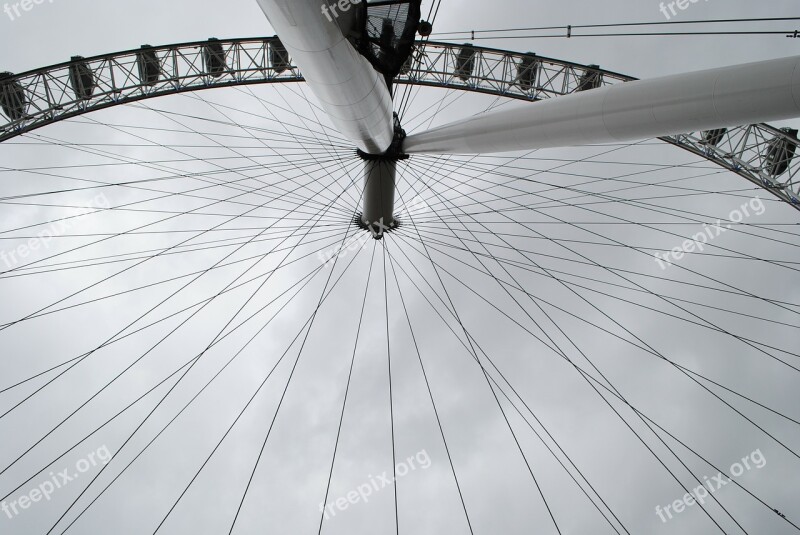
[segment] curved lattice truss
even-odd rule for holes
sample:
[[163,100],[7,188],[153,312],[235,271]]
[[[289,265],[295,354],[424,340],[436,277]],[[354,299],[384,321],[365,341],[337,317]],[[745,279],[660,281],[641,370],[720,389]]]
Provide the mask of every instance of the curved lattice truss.
[[[0,125],[0,142],[54,122],[92,111],[149,98],[188,91],[251,84],[298,82],[304,79],[277,37],[270,38],[215,40],[151,47],[88,58],[75,57],[69,62],[16,75],[5,74],[0,80],[0,103],[4,120]],[[595,65],[586,66],[550,58],[474,46],[425,41],[418,43],[411,60],[404,65],[396,83],[465,90],[523,100],[536,101],[632,80],[629,76],[603,70]],[[758,124],[705,132],[693,132],[661,139],[667,142],[704,157],[766,189],[781,199],[800,209],[800,164],[794,157],[798,142],[796,131]]]

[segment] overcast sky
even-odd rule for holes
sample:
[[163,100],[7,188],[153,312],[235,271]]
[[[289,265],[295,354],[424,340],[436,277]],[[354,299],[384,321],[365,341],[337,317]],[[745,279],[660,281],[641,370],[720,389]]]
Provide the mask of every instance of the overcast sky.
[[[334,511],[323,523],[323,534],[395,533],[395,488],[400,533],[630,533],[700,535],[714,532],[789,535],[800,525],[800,363],[797,347],[800,311],[798,212],[740,177],[687,152],[653,140],[627,146],[576,147],[509,157],[414,158],[400,164],[400,204],[413,205],[401,230],[379,243],[349,226],[360,194],[361,164],[348,143],[339,139],[302,85],[213,90],[92,113],[0,144],[0,250],[8,254],[45,229],[57,236],[19,263],[0,262],[0,493],[20,514],[0,512],[0,535],[60,533],[227,533],[236,517],[234,533],[317,533],[335,451],[328,503],[372,484],[371,495]],[[83,56],[167,43],[274,34],[254,0],[104,2],[47,0],[14,20],[0,12],[0,71],[21,72]],[[491,39],[478,44],[590,64],[642,78],[799,54],[800,42],[780,36]],[[434,32],[666,20],[655,1],[558,2],[443,0]],[[424,88],[404,118],[409,131],[444,123],[496,106],[495,97]],[[794,1],[710,0],[689,5],[675,20],[800,16]],[[663,271],[651,254],[672,248],[743,207],[750,213],[706,249]],[[707,499],[663,523],[656,512],[746,458],[751,467]],[[143,188],[92,188],[98,182],[115,183],[191,174],[195,177],[148,182]],[[340,243],[357,244],[330,267],[320,261]],[[19,505],[55,480],[64,485],[24,509]],[[404,475],[395,487],[381,487],[381,474],[392,475],[392,456]],[[50,221],[87,212],[106,209],[61,227]],[[791,29],[797,22],[745,27]],[[179,384],[177,378],[198,355],[197,363]],[[338,426],[348,383],[345,417]],[[76,188],[56,195],[30,194]]]

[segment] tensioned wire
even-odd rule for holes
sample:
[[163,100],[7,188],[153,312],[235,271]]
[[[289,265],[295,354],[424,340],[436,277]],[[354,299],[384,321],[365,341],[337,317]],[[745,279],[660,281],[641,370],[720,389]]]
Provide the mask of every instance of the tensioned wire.
[[[641,437],[640,438],[637,432],[630,427],[624,419],[619,414],[619,416],[623,421],[636,436],[639,437],[642,442],[647,448],[647,449],[651,451],[656,458],[669,472],[678,483],[682,485],[680,479],[672,472],[646,443]],[[550,338],[546,331],[529,315],[528,315],[526,311],[526,315],[537,325],[544,335],[548,337],[557,349],[558,347],[557,352],[564,358],[571,362],[564,352],[560,349],[555,341]],[[435,264],[430,256],[430,254],[425,247],[424,242],[421,235],[418,235],[419,240],[425,250],[422,254],[429,259],[436,270]],[[720,529],[724,533],[722,527],[717,524],[716,520],[707,513],[706,513],[709,517]],[[447,308],[453,307],[453,310],[451,313],[454,312],[455,308],[451,300],[448,297],[448,302],[450,302],[450,307]],[[448,294],[443,282],[439,283],[442,284],[445,294]],[[468,332],[464,331],[466,336],[470,336]],[[457,319],[457,322],[461,323],[461,319]],[[689,489],[683,488],[688,492]],[[523,307],[523,311],[525,310]],[[484,369],[484,373],[486,373],[485,371]],[[612,410],[614,410],[612,406]],[[488,375],[487,378],[488,381]],[[498,402],[499,404],[499,399]],[[513,434],[513,429],[512,432]],[[524,452],[523,455],[524,457]]]
[[[608,383],[614,390],[617,394],[622,395],[613,386],[608,380],[589,358],[586,353],[582,351],[560,326],[558,322],[557,322],[543,309],[539,303],[528,294],[532,301],[545,316],[550,322],[565,338],[581,355],[586,361],[590,363],[593,367]],[[496,276],[492,275],[492,278],[494,278],[520,308],[525,314],[539,329],[556,347],[559,347],[557,343],[537,321],[533,319],[523,306],[513,297],[506,287],[506,286],[500,283]],[[783,445],[780,441],[770,434],[765,430],[756,424],[751,420],[735,409],[734,410],[748,421],[757,427],[762,431],[775,440],[780,444]],[[718,396],[709,390],[703,385],[695,380],[694,378],[683,372],[688,377],[693,380],[699,385],[713,395],[732,409],[734,408]],[[721,504],[715,499],[720,506],[737,525],[746,533],[746,531],[725,507]],[[517,286],[521,286],[519,283],[507,269],[500,264],[497,264],[502,267],[505,272]],[[673,452],[674,455],[689,472],[692,473],[686,464]],[[622,326],[622,325],[615,321],[617,325],[633,336],[636,336],[627,329]],[[526,255],[520,255],[526,258],[539,267],[537,263],[531,258]],[[724,532],[721,526],[718,525],[711,515],[706,512],[706,513],[719,528]],[[489,250],[483,242],[479,242],[476,238],[476,242],[481,243],[482,246],[489,254]],[[486,267],[480,259],[476,255],[475,258],[484,268]],[[702,484],[702,482],[698,476],[694,476],[696,481]],[[563,357],[567,358],[565,353],[559,349],[559,351]],[[467,229],[466,225],[462,220],[461,224],[466,231]],[[665,447],[669,448],[669,446],[658,437]],[[642,421],[645,425],[649,427],[649,424],[643,420]],[[486,225],[481,224],[488,232],[489,228],[484,226]],[[446,223],[445,224],[446,227],[450,228],[450,224]],[[680,481],[677,477],[673,475],[673,476],[679,483]],[[637,337],[640,342],[645,343],[641,339]],[[607,313],[602,314],[610,318]],[[596,310],[600,311],[600,308],[595,307]],[[453,233],[454,236],[458,237],[454,231]],[[790,453],[793,453],[792,450],[789,449]],[[652,428],[650,428],[654,433],[657,436]],[[688,492],[689,489],[683,488]],[[430,187],[427,183],[426,186]],[[678,370],[682,371],[679,367]],[[631,431],[634,430],[630,427]],[[464,215],[468,215],[465,212]],[[508,245],[508,242],[504,242]],[[451,212],[453,211],[448,208]],[[785,445],[783,446],[788,449]],[[466,244],[463,245],[466,247]]]
[[[145,259],[140,262],[128,267],[114,274],[104,278],[99,281],[92,284],[81,290],[50,304],[44,308],[35,311],[30,315],[40,313],[77,295],[87,290],[130,270],[139,265],[149,260]],[[62,253],[57,253],[43,259],[25,265],[28,266],[38,263],[44,260],[60,256],[78,249],[82,249],[91,245],[112,239],[126,233],[118,233],[113,236],[101,239],[86,245],[77,247]],[[173,249],[179,245],[186,243],[208,232],[204,231],[196,235],[182,241],[178,244],[168,247],[162,253]],[[219,228],[228,222],[237,220],[243,214],[239,214],[232,217],[227,221],[218,224],[211,228]],[[155,224],[154,222],[149,224],[140,226],[130,230],[127,232],[137,231]],[[179,217],[184,214],[179,214],[163,219],[161,222]],[[14,269],[3,272],[0,272],[0,276],[14,270]],[[26,320],[26,316],[14,323]],[[253,208],[247,212],[255,211],[258,208]],[[185,213],[192,213],[191,209]],[[218,201],[205,207],[218,203]],[[262,186],[263,189],[269,186]],[[4,329],[0,327],[0,332]],[[265,206],[269,200],[264,203]]]
[[318,535],[321,535],[327,507],[334,471],[347,405],[353,375],[360,336],[364,318],[370,282],[372,277],[375,254],[378,246],[374,245],[371,257],[364,294],[362,302],[358,325],[356,331],[353,352],[350,363],[348,373],[336,435],[324,498],[322,502],[324,507],[320,517]]
[[[148,448],[152,445],[207,388],[227,367],[234,359],[238,357],[247,346],[271,323],[284,308],[291,303],[291,298],[270,318],[248,342],[245,346],[226,362],[225,366],[210,379],[203,387],[158,433],[114,478],[76,517],[62,533],[66,532],[76,521],[86,513],[89,509],[122,475],[137,460],[146,452]],[[275,364],[260,385],[258,390],[253,395],[248,403],[239,414],[233,425],[228,429],[230,431],[245,411],[255,397],[263,387],[286,356],[291,347],[297,339],[307,328],[311,320],[311,317],[301,327],[298,333],[282,355]],[[324,266],[320,266],[294,285],[297,285],[311,275],[312,277],[303,283],[299,290],[293,295],[292,299],[296,297],[310,282],[314,278],[324,269]],[[339,276],[337,280],[327,293],[324,299],[327,299],[345,275],[354,261],[356,257],[354,256],[348,265]],[[267,308],[268,304],[242,323],[243,324],[256,316],[258,313]],[[193,358],[190,362],[194,362],[200,356]],[[112,420],[110,420],[104,424],[105,427]],[[123,412],[132,406],[130,404]],[[218,444],[222,444],[222,439]],[[186,363],[184,367],[190,364]],[[180,371],[183,367],[175,372]],[[119,412],[115,417],[120,414]]]
[[436,278],[441,286],[450,305],[452,312],[455,316],[469,343],[470,347],[470,355],[474,357],[484,376],[511,435],[526,466],[533,482],[542,500],[550,518],[558,533],[561,535],[561,530],[553,512],[525,453],[510,422],[485,369],[472,343],[472,340],[458,313],[454,303],[435,264],[427,251],[427,247],[421,235],[417,235],[420,239],[420,243],[426,251],[426,256],[430,259]]
[[[496,181],[492,181],[486,180],[491,183],[487,186],[480,189],[484,190],[489,190],[499,186]],[[432,174],[430,172],[431,170],[429,166],[424,169],[420,169],[419,173],[424,173],[426,177],[428,177]],[[503,199],[507,199],[529,194],[529,192],[524,192],[526,193],[513,196],[504,196]],[[519,210],[528,210],[527,204],[526,206],[520,205]],[[477,177],[469,177],[472,178],[481,178],[488,173],[484,172]],[[624,245],[616,244],[608,244],[618,247],[624,247]],[[551,221],[554,223],[565,224],[559,221]],[[540,236],[535,236],[535,238],[540,239],[546,239]],[[438,183],[441,179],[437,178],[434,182]],[[433,206],[437,204],[428,199]],[[490,210],[485,210],[490,213],[496,209],[492,209]],[[514,176],[510,182],[511,182],[517,179]],[[440,217],[443,217],[446,219],[446,214]],[[552,189],[559,189],[559,187],[555,187]],[[587,224],[593,224],[595,223],[587,222]],[[425,179],[430,181],[430,177]],[[452,185],[449,189],[453,189]],[[471,204],[477,204],[476,202]],[[573,224],[576,222],[570,222]],[[629,223],[623,223],[627,225]],[[696,284],[695,282],[690,284]],[[463,208],[464,204],[461,205]],[[508,223],[511,224],[510,220]],[[612,269],[617,269],[616,267]],[[724,289],[720,291],[725,291]],[[742,293],[741,291],[737,293]],[[499,224],[500,222],[496,222]],[[408,193],[405,194],[408,195]],[[469,206],[469,204],[466,205]]]
[[[145,418],[136,428],[133,432],[118,450],[116,454],[112,458],[112,460],[101,469],[77,497],[52,526],[48,533],[48,535],[57,527],[70,511],[100,476],[124,447],[127,445],[155,412],[158,408],[170,395],[175,389],[194,367],[200,359],[196,360],[185,370],[177,381],[161,399],[155,407],[148,414]],[[270,278],[264,280],[247,300],[235,313],[227,322],[223,328],[219,331],[212,341],[212,343],[218,340],[224,333],[227,328],[252,300],[255,296],[264,286],[269,279]],[[325,293],[323,289],[323,294],[320,298],[320,302],[318,303],[317,308],[312,317],[316,317],[316,313],[322,304],[325,296]],[[291,250],[281,261],[281,265],[291,256]],[[333,273],[332,269],[325,286],[326,290],[330,282],[330,280]],[[210,343],[209,346],[202,352],[200,356],[207,354],[211,347]],[[302,351],[300,351],[295,362],[295,368],[302,352]],[[324,210],[319,216],[318,219],[322,219],[326,213]],[[346,232],[342,239],[343,244],[348,236]],[[66,532],[72,524],[70,524],[62,533]],[[335,199],[329,203],[329,206],[334,204]],[[302,242],[302,238],[296,245],[297,247]],[[311,326],[310,324],[306,335],[306,339]],[[305,236],[307,235],[310,229],[310,228],[306,230]],[[177,501],[170,511],[171,512],[177,504]],[[343,195],[345,186],[339,196]],[[288,381],[285,389],[288,389],[289,383]],[[275,419],[277,416],[277,411],[275,412]],[[237,279],[242,277],[242,273]],[[270,436],[268,431],[267,438]],[[167,517],[163,518],[165,522]],[[245,489],[245,497],[247,492]],[[244,501],[244,497],[243,495],[242,501]],[[159,526],[163,525],[163,521]],[[338,255],[336,261],[338,261]],[[171,332],[175,332],[176,329]],[[284,390],[284,396],[286,391]],[[191,485],[190,481],[189,485]],[[169,516],[168,512],[167,516]],[[274,417],[273,419],[274,424]]]
[[[527,205],[517,202],[510,196],[501,196],[491,192],[498,184],[482,177],[489,175],[490,169],[482,172],[477,176],[470,176],[468,181],[463,181],[463,184],[470,185],[470,181],[479,180],[490,182],[488,187],[479,188],[476,186],[470,186],[477,190],[488,193],[500,200],[514,204],[520,208],[536,213],[544,217],[568,226],[584,230],[588,233],[590,231],[570,221],[565,221],[550,214],[542,212],[532,205]],[[640,224],[606,213],[581,207],[580,205],[574,205],[586,211],[592,213],[598,214],[613,220],[617,220],[626,224],[639,225]],[[526,195],[531,195],[538,196],[549,202],[557,202],[564,206],[574,206],[564,201],[548,196],[544,195],[540,192],[525,192]],[[437,175],[436,170],[431,174],[431,166],[424,169],[420,169],[420,173]],[[509,183],[519,180],[526,181],[530,181],[530,176],[525,177],[513,177]],[[570,186],[566,186],[554,185],[553,187],[557,189],[571,189]],[[677,215],[683,219],[701,223],[703,221],[691,220],[685,216]],[[697,274],[689,268],[681,265],[681,269]],[[691,214],[694,215],[699,215],[702,217],[713,220],[711,216],[699,214]],[[581,192],[585,195],[594,196],[594,192]],[[721,282],[706,275],[702,276],[709,278],[715,282],[722,284]],[[515,218],[514,223],[520,222],[523,226],[527,224]],[[629,248],[628,245],[615,242],[620,246]],[[602,235],[595,233],[595,235],[605,239],[609,239]],[[671,233],[676,236],[685,239],[685,237]],[[486,209],[491,211],[493,208],[487,206]],[[456,168],[451,174],[458,171]],[[501,186],[507,186],[506,182]],[[478,204],[478,202],[473,200],[474,203]],[[463,162],[462,166],[467,164]],[[543,171],[537,171],[538,174]],[[414,165],[413,161],[410,165]],[[467,196],[465,193],[463,196]],[[662,232],[668,232],[663,230]],[[737,288],[732,289],[739,290]],[[646,225],[641,225],[643,227]]]
[[577,203],[576,202],[576,204],[577,204]]
[[[244,177],[235,181],[209,182],[211,186],[196,188],[182,192],[171,192],[147,188],[147,190],[164,194],[163,196],[124,204],[120,207],[127,207],[172,197],[181,196],[186,196],[190,193],[217,187],[225,187],[244,192],[260,194],[261,189],[250,187],[244,188],[236,187],[235,183],[249,181],[252,177]],[[115,184],[101,183],[103,188],[115,186],[130,187],[134,184],[145,183],[162,180],[172,180],[189,177],[196,178],[204,174],[192,173],[183,173],[177,169],[175,174],[160,178],[125,182]],[[94,187],[55,191],[5,197],[0,200],[16,199],[84,190],[96,190],[98,186]],[[46,224],[50,224],[79,217],[86,214],[81,214],[40,223],[6,230],[5,233]],[[227,199],[217,199],[209,197],[196,196],[197,198],[248,205],[234,200],[241,196],[234,196]],[[296,178],[285,178],[270,186],[285,193],[289,192],[278,185],[284,182],[296,182]],[[60,175],[56,175],[37,172],[33,173],[48,176],[56,176],[72,180],[86,180]],[[319,166],[320,162],[305,163],[305,165]],[[271,175],[274,169],[260,175],[265,176]],[[246,169],[262,169],[263,165],[255,167],[249,167]],[[221,169],[218,173],[229,172],[229,169]],[[300,201],[306,200],[300,197]],[[321,202],[315,200],[311,202]]]
[[[580,191],[584,194],[593,197],[597,197],[604,200],[591,203],[567,203],[567,199],[556,199],[541,195],[545,199],[558,203],[555,207],[584,207],[591,204],[617,203],[632,206],[637,206],[641,204],[644,208],[657,213],[668,213],[652,203],[644,203],[637,199],[628,199],[606,194],[580,190],[564,184],[561,189],[569,191]],[[706,245],[710,248],[720,249],[730,252],[735,252],[743,257],[772,263],[768,260],[725,248],[710,240]],[[514,202],[517,206],[515,210],[534,210],[538,213],[550,207],[539,207],[535,204],[528,204],[524,205]],[[684,240],[689,238],[663,229],[659,229],[649,224],[636,222],[637,225],[662,232]],[[759,235],[759,238],[795,247],[799,245],[785,241]],[[507,183],[503,186],[509,189],[523,192],[523,195],[531,195],[540,196],[540,194],[528,192],[519,188],[512,187]],[[676,216],[702,226],[703,221],[682,216]],[[632,221],[618,217],[614,218],[625,224],[634,224]],[[462,183],[479,191],[488,191],[470,185],[466,179]],[[736,231],[746,235],[754,235],[746,230],[736,228]],[[512,201],[511,197],[503,196],[502,201]],[[791,269],[796,269],[780,263],[774,264]],[[502,209],[495,209],[493,213],[504,213]],[[509,223],[518,223],[518,220],[509,218]],[[714,219],[709,215],[700,215],[707,219]],[[536,180],[537,185],[543,181]],[[674,196],[661,197],[664,198],[673,198]],[[589,211],[596,213],[601,213],[595,210]],[[651,197],[647,200],[659,199]],[[668,214],[674,216],[677,214]]]
[[[6,471],[83,408],[142,360],[168,337],[179,329],[209,305],[212,301],[208,301],[182,322],[157,344],[137,359],[65,418],[9,465],[0,471],[0,475]],[[75,367],[96,353],[97,348],[79,359],[45,383],[0,416],[1,419],[17,408]],[[116,338],[131,326],[135,324],[198,280],[209,271],[205,270],[173,293],[146,312],[106,341],[103,346]],[[233,285],[266,258],[271,251],[268,251],[235,278],[225,289]],[[303,240],[299,240],[289,251],[281,262],[282,266]],[[256,291],[257,292],[270,280],[274,271],[261,282]],[[231,257],[235,251],[229,253],[215,264],[216,265]],[[292,236],[287,236],[281,241],[280,246]],[[304,236],[308,235],[312,227],[306,229]],[[302,227],[298,227],[294,232],[298,234]],[[191,366],[186,372],[191,371]],[[237,249],[243,248],[244,244]]]
[[[299,286],[290,299],[280,307],[278,311],[259,329],[258,333],[262,332],[277,316],[281,312],[288,306],[297,295],[317,277],[319,273],[325,269],[325,265],[319,265],[299,279],[287,289],[281,292],[246,319],[241,321],[237,326],[231,329],[224,335],[211,345],[211,347],[218,345],[254,319],[262,312],[264,311],[294,290]],[[182,365],[154,386],[148,390],[82,439],[50,462],[29,478],[1,499],[5,499],[25,485],[75,448],[115,420],[153,392],[159,387],[167,383],[173,377],[199,357],[200,356],[196,356]],[[249,283],[269,275],[272,271],[263,274],[218,293],[219,295],[223,295]],[[197,307],[210,300],[215,296],[213,296],[158,321],[159,322],[177,315]],[[137,333],[149,327],[147,326],[112,341],[108,345],[118,342]],[[185,410],[199,395],[206,388],[204,387],[191,401],[184,406]],[[206,385],[206,387],[218,377],[222,370],[219,371]],[[243,348],[228,363],[228,364],[242,352]],[[289,262],[282,267],[287,267],[293,262]],[[179,414],[171,420],[170,424],[176,419]],[[68,361],[63,364],[67,364],[73,361]],[[255,337],[250,339],[251,343]],[[72,360],[80,358],[79,356]]]
[[[623,399],[617,394],[610,390],[610,388],[593,377],[574,362],[569,362],[572,366],[589,380],[596,383],[598,387],[608,391],[612,396],[617,398],[638,415],[645,418],[651,424],[652,424],[660,430],[707,464],[707,465],[721,473],[725,473],[724,470],[718,468],[707,459],[698,453],[684,442],[683,442],[667,430],[660,426],[645,414],[637,409],[628,402]],[[442,270],[447,274],[456,282],[464,286],[466,289],[475,293],[475,289],[468,285],[458,277],[448,271],[444,267],[437,263]],[[771,511],[774,508],[768,504],[745,487],[736,482],[739,487]],[[531,332],[525,327],[498,308],[497,310],[509,318],[509,320],[516,324],[522,329],[535,338],[539,338],[535,334]],[[427,301],[436,312],[436,307],[431,303],[424,291],[420,289],[416,283],[407,275],[410,281],[417,289],[423,299]],[[489,356],[482,350],[485,356],[507,384],[512,390],[516,391],[503,374],[491,360]],[[438,295],[438,291],[430,286],[429,282],[428,285],[432,291],[452,314],[448,307],[444,304],[444,298]],[[800,528],[787,519],[783,519],[798,530]],[[515,395],[527,406],[522,398],[517,394]],[[483,298],[490,306],[494,306],[491,302]],[[427,281],[423,276],[420,280]],[[424,256],[424,252],[419,253]],[[440,318],[441,314],[437,312]],[[462,345],[465,342],[461,341]],[[623,341],[630,342],[623,339]],[[507,399],[511,402],[510,398]],[[555,306],[551,304],[549,306]],[[554,351],[553,348],[549,348]]]
[[[507,281],[497,278],[498,282],[525,295],[532,297],[551,308],[558,311],[603,333],[616,338],[636,349],[660,358],[664,357],[655,350],[637,343],[629,339],[611,331],[587,319],[581,315],[556,304],[540,296],[535,296],[523,288]],[[800,422],[783,413],[756,401],[697,372],[665,358],[672,365],[679,367],[688,372],[733,394],[798,425]],[[457,249],[454,245],[442,242],[430,237],[428,233],[421,230],[421,234],[426,235],[429,242],[429,248],[439,254],[488,277],[492,277],[491,271],[483,270],[447,253],[444,249],[431,244],[438,244],[451,249]],[[522,327],[519,323],[489,299],[439,264],[441,269],[452,278],[470,292],[474,294],[489,306],[511,321]],[[562,284],[566,283],[581,289],[592,291],[611,297],[616,297],[609,294],[603,294],[595,289],[573,283],[556,277],[551,273],[556,271],[551,269],[544,275]],[[398,232],[397,236],[410,246],[417,252],[409,238],[405,236],[403,232]],[[493,260],[497,262],[506,262],[494,255],[485,255],[488,260]],[[513,264],[509,266],[525,269],[525,267]],[[628,304],[639,305],[633,301],[625,300]],[[472,251],[475,255],[482,256],[480,252]],[[650,310],[660,312],[654,308]],[[602,283],[606,281],[597,281]]]
[[[688,313],[695,317],[699,320],[715,328],[721,332],[729,335],[742,342],[767,355],[781,363],[793,369],[798,370],[795,367],[776,357],[770,353],[761,348],[754,345],[750,343],[745,340],[742,340],[742,337],[733,334],[719,327],[712,322],[704,318],[702,318],[680,306],[667,300],[667,302]],[[717,395],[700,383],[695,379],[691,377],[685,372],[682,372],[688,377],[719,400],[724,403],[724,404],[760,430],[775,441],[790,453],[799,458],[800,456],[773,435],[757,424],[748,417],[736,409]],[[537,263],[533,259],[526,255],[520,252],[521,256],[527,259],[539,267]],[[506,272],[512,279],[516,285],[522,287],[519,284],[508,271],[503,268]],[[622,325],[615,321],[613,322],[630,334],[634,336],[629,330],[624,328]],[[605,316],[610,318],[606,313],[602,312],[598,307],[594,307],[599,311]],[[485,248],[488,254],[488,250],[483,242],[478,242]],[[564,286],[573,291],[576,295],[581,296],[568,286]],[[562,244],[559,244],[563,247],[571,251],[570,248]],[[540,310],[546,315],[548,314],[539,306]],[[500,284],[506,291],[508,291],[505,285]],[[450,228],[450,225],[448,223],[444,223],[446,227]],[[494,274],[490,275],[497,281],[497,278]],[[560,328],[557,323],[554,323],[559,330]],[[426,186],[426,187],[430,187],[430,185],[423,182]],[[524,311],[525,309],[520,304],[520,308]],[[458,237],[458,235],[453,232],[454,236]],[[488,227],[483,226],[488,231],[489,231]],[[476,255],[475,259],[476,258],[483,265]],[[463,222],[460,224],[464,225],[466,230],[466,224],[465,226]],[[658,296],[662,299],[665,298],[662,296]],[[465,243],[463,247],[467,248]],[[582,353],[585,359],[587,357]],[[543,333],[545,332],[540,326]],[[501,241],[503,241],[502,239],[501,237]],[[585,258],[585,256],[581,255]],[[503,264],[498,264],[501,265]],[[630,282],[632,281],[627,281]],[[538,302],[537,305],[538,307]],[[499,283],[499,279],[498,282]]]
[[[627,244],[625,244],[602,234],[596,230],[584,229],[578,225],[569,222],[562,219],[551,214],[542,214],[569,225],[585,231],[590,234],[626,247],[626,248],[630,248]],[[698,319],[699,321],[707,323],[714,328],[731,336],[737,337],[731,333],[727,332],[705,319],[700,317],[695,314],[691,313],[679,306],[672,303],[672,305],[683,311],[688,313]],[[576,254],[585,260],[595,264],[597,263],[592,260],[584,255],[578,253],[561,242],[557,242],[554,240],[547,239],[555,244],[556,244],[560,247],[565,249],[572,254]],[[550,238],[532,228],[531,224],[522,222],[516,221],[520,226],[534,232],[534,234],[544,238]],[[774,358],[785,365],[795,368],[784,361],[775,357],[762,349],[756,348],[760,351],[768,355],[772,358]],[[633,282],[618,274],[620,273],[613,272],[606,267],[597,265],[607,271],[614,273],[618,277],[623,279],[630,283]],[[733,289],[749,294],[756,298],[760,297],[754,295],[749,292],[745,292],[738,288],[733,287]],[[718,282],[720,282],[704,274],[700,276],[702,276]],[[603,215],[616,218],[616,216],[604,213]],[[637,226],[639,226],[637,223],[629,221],[630,224]],[[420,180],[420,181],[429,187],[431,186],[424,181]],[[640,253],[644,252],[632,248],[631,249],[635,251]],[[539,213],[539,211],[534,208],[530,208],[535,212]],[[749,342],[742,340],[745,344],[752,345]],[[679,266],[683,269],[690,269],[683,266]],[[663,300],[663,296],[658,296]],[[488,205],[486,209],[490,209]],[[771,304],[776,305],[772,301]],[[508,218],[507,214],[504,216]],[[589,210],[585,208],[581,209]],[[651,295],[653,293],[650,291]],[[693,273],[697,272],[692,271]]]
[[[437,409],[435,403],[432,391],[425,367],[423,363],[420,350],[413,332],[412,322],[401,290],[395,267],[395,262],[392,254],[389,257],[393,273],[401,299],[406,317],[415,347],[415,349],[433,408],[448,457],[456,486],[460,496],[461,502],[470,531],[472,534],[472,528],[468,513],[461,489],[456,471],[444,433],[443,425]],[[550,447],[541,437],[504,390],[493,378],[490,378],[492,382],[512,405],[519,414],[562,467],[570,476],[573,481],[577,484],[590,501],[617,533],[619,532],[614,525],[589,494],[577,481],[571,473]],[[433,310],[469,354],[469,348],[448,323],[417,284],[401,265],[397,265],[398,268],[418,291],[423,299],[427,301],[431,306]],[[629,533],[628,531],[603,499],[597,492],[588,480],[555,440],[547,429],[531,411],[531,413],[540,425],[587,484],[598,497],[603,504],[611,513],[622,527],[625,532]],[[410,263],[410,259],[398,244],[398,249]],[[475,340],[473,340],[484,356],[487,356],[485,352]],[[437,294],[437,297],[444,303],[443,298]],[[515,396],[519,396],[515,391]],[[520,398],[523,403],[525,402]]]

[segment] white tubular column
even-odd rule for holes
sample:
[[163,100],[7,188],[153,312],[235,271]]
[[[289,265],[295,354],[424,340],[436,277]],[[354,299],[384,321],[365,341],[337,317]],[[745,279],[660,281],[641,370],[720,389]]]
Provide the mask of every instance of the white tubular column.
[[[381,154],[388,149],[393,139],[392,98],[383,76],[377,72],[367,60],[357,52],[343,34],[340,24],[349,24],[352,18],[352,11],[348,13],[323,9],[323,5],[330,8],[326,0],[257,0],[285,47],[301,70],[308,84],[339,131],[367,154]],[[353,10],[359,6],[350,4]]]
[[615,85],[528,104],[514,109],[488,113],[408,137],[404,145],[405,153],[466,154],[480,154],[602,143],[624,142],[692,132],[800,117],[800,56],[786,58]]

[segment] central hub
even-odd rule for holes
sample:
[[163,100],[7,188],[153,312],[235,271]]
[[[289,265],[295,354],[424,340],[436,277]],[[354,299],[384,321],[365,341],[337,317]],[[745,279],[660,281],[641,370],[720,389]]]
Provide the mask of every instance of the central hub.
[[382,154],[369,154],[359,150],[358,154],[365,163],[365,176],[364,190],[362,198],[363,212],[357,216],[357,223],[360,228],[370,231],[375,239],[382,239],[384,233],[397,228],[399,224],[394,215],[397,168],[397,161],[408,159],[408,155],[403,153],[402,147],[406,134],[402,128],[396,112],[394,118],[394,139],[389,149]]
[[387,151],[381,154],[369,154],[357,148],[357,155],[363,160],[368,162],[373,161],[394,162],[409,159],[410,155],[403,153],[403,143],[406,137],[406,133],[402,127],[397,112],[393,113],[394,121],[394,137],[392,142]]
[[401,221],[395,218],[387,226],[385,222],[380,220],[369,225],[364,222],[363,214],[359,212],[353,217],[353,223],[359,228],[372,234],[372,237],[376,240],[381,240],[385,233],[392,232],[401,226]]

